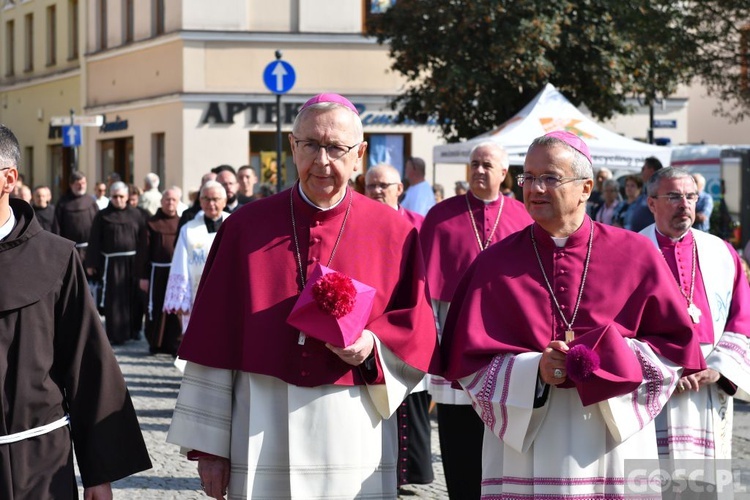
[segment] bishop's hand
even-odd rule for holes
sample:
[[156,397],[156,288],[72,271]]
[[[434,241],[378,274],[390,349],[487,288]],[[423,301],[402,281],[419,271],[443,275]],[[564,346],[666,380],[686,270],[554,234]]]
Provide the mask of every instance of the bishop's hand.
[[566,380],[567,376],[565,369],[566,352],[570,349],[564,341],[556,340],[549,343],[542,353],[542,357],[539,366],[539,375],[542,381],[547,384],[556,386],[562,383]]
[[373,335],[369,330],[364,330],[359,338],[353,343],[347,347],[341,349],[326,342],[326,347],[339,357],[343,361],[353,366],[358,366],[366,360],[372,352],[374,348],[374,340]]

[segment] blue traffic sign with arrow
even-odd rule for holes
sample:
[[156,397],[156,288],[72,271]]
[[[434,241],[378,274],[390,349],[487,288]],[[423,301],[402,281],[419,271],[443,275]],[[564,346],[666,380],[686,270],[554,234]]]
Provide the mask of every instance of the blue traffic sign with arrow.
[[78,125],[71,125],[67,126],[63,126],[62,129],[63,147],[76,147],[81,145],[81,127]]
[[296,78],[296,74],[294,69],[288,62],[281,60],[276,60],[267,65],[263,73],[264,84],[272,93],[279,94],[284,94],[291,90],[294,85]]

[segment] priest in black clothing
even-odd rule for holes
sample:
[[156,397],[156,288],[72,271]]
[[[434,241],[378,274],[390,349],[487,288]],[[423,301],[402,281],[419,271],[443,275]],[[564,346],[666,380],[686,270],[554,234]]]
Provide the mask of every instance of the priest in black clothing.
[[176,188],[169,188],[162,193],[161,206],[153,217],[148,220],[146,227],[146,237],[140,240],[137,255],[137,268],[140,274],[140,289],[147,294],[147,305],[145,334],[152,354],[161,352],[176,355],[181,340],[182,332],[179,318],[176,314],[162,312],[172,258],[178,233],[178,223],[177,206],[179,202],[179,195]]
[[85,175],[79,171],[75,171],[69,177],[69,189],[58,201],[56,205],[55,214],[52,231],[56,234],[75,242],[82,260],[85,260],[86,248],[88,244],[92,223],[99,209],[94,197],[86,195],[87,181]]
[[51,190],[46,186],[38,186],[33,190],[32,199],[32,206],[39,223],[44,230],[51,231],[54,223],[55,207],[51,202]]
[[136,314],[140,309],[138,301],[138,274],[135,267],[135,257],[139,239],[145,236],[145,221],[138,210],[128,205],[128,186],[121,182],[115,182],[110,188],[110,206],[98,213],[93,222],[85,263],[87,274],[101,280],[102,292],[99,305],[104,310],[106,333],[111,343],[115,345],[121,344],[130,339],[137,338],[140,326],[137,321]]
[[0,290],[0,377],[4,383],[0,402],[0,499],[65,499],[78,498],[73,458],[75,451],[86,498],[93,500],[112,499],[111,482],[151,467],[134,409],[118,364],[103,332],[99,318],[89,293],[80,259],[71,242],[43,230],[26,201],[8,199],[16,181],[20,150],[16,138],[8,128],[0,125],[0,268],[3,272]]

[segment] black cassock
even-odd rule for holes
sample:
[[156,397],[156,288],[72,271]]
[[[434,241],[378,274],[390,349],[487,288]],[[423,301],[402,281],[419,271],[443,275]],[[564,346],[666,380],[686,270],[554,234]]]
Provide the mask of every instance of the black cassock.
[[171,264],[178,232],[179,216],[167,217],[162,210],[158,209],[156,214],[148,220],[146,227],[146,237],[139,242],[137,265],[140,274],[139,278],[149,280],[150,286],[150,295],[146,300],[146,322],[145,335],[152,353],[161,352],[177,355],[182,333],[179,318],[174,314],[164,314],[162,311],[170,269],[167,265]]
[[[102,281],[103,306],[106,332],[109,339],[113,344],[119,344],[138,336],[141,322],[138,316],[144,312],[139,302],[138,281],[139,273],[136,272],[135,257],[139,239],[145,236],[145,223],[140,212],[134,208],[116,209],[111,205],[96,215],[93,222],[86,257],[86,268],[95,268],[97,277]],[[117,255],[123,253],[131,253],[131,255]]]
[[[78,244],[86,244],[89,240],[91,227],[94,219],[99,211],[99,209],[94,198],[88,195],[76,195],[69,191],[61,197],[55,207],[55,214],[51,231]],[[81,259],[85,259],[86,252],[85,247],[79,247],[79,254]]]
[[20,200],[11,200],[11,205],[18,222],[8,237],[0,242],[0,268],[4,269],[0,291],[0,372],[3,384],[0,394],[0,435],[5,436],[56,422],[68,412],[71,424],[36,437],[9,444],[0,444],[0,498],[59,499],[78,498],[73,461],[74,446],[84,486],[88,487],[116,480],[151,467],[134,409],[117,362],[106,338],[89,292],[80,259],[72,243],[43,230],[32,216],[32,207]]
[[44,208],[40,208],[33,206],[34,211],[38,221],[41,226],[44,230],[51,231],[54,225],[55,205],[49,204]]

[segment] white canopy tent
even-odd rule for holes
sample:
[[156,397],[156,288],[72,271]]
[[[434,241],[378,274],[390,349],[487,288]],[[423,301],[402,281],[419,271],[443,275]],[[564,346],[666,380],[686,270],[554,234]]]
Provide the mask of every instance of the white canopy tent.
[[489,140],[495,141],[504,147],[510,156],[510,165],[523,165],[525,154],[530,144],[535,138],[555,130],[567,130],[580,136],[589,147],[595,169],[603,167],[621,171],[639,171],[646,157],[655,156],[665,165],[669,165],[671,152],[670,147],[656,146],[626,138],[603,127],[582,113],[551,84],[547,84],[543,90],[519,112],[497,128],[465,142],[434,146],[433,151],[433,163],[468,163],[470,151],[476,144]]

